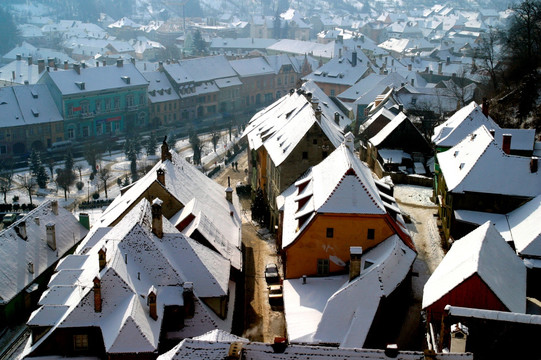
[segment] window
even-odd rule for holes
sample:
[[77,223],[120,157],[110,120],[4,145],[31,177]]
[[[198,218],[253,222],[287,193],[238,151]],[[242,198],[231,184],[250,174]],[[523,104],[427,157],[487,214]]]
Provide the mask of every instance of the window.
[[105,99],[105,109],[106,111],[111,109],[111,100],[109,99]]
[[[129,106],[133,106],[134,104],[134,96],[132,95],[127,95],[126,98],[126,104],[129,108]],[[116,103],[116,97],[115,100],[115,108],[117,108]]]
[[7,152],[7,146],[5,145],[0,145],[0,154],[6,154]]
[[102,108],[102,103],[101,99],[97,99],[95,102],[95,107],[96,113],[97,113],[101,112]]
[[324,159],[328,156],[328,152],[326,151],[322,151],[322,159]]
[[144,105],[145,103],[145,98],[144,94],[139,94],[139,103],[140,105]]
[[334,234],[334,228],[327,228],[326,231],[326,237],[329,238],[333,238]]
[[81,111],[83,114],[88,113],[89,113],[89,102],[87,101],[82,101],[81,104]]
[[294,83],[295,81],[294,77],[292,74],[290,78],[290,83]]
[[279,76],[277,80],[278,85],[282,85],[282,80]]
[[367,239],[370,240],[374,240],[375,238],[375,229],[368,229],[367,234]]
[[69,139],[73,139],[74,137],[74,129],[72,128],[68,128],[67,132],[68,138]]
[[329,260],[327,259],[318,259],[317,262],[317,274],[320,275],[328,275],[329,273]]
[[316,145],[317,145],[317,138],[314,138],[313,140],[313,144]]
[[[115,97],[114,100],[114,109],[119,109],[120,107],[120,97]],[[133,101],[133,98],[132,99]]]
[[89,127],[87,126],[83,126],[82,129],[82,136],[84,137],[88,137],[89,135]]
[[74,350],[77,351],[81,351],[88,350],[89,346],[88,345],[88,335],[84,334],[79,334],[77,335],[73,335],[73,342]]
[[303,160],[307,160],[308,158],[308,152],[302,152],[302,158]]
[[335,96],[335,91],[336,90],[332,89],[330,91],[330,96]]

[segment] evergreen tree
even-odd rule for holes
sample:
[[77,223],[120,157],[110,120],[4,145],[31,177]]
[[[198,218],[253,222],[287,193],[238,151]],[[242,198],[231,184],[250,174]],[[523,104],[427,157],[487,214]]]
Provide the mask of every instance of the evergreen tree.
[[146,139],[145,146],[147,155],[155,155],[156,153],[157,141],[156,136],[154,132],[152,132],[147,140]]
[[196,132],[192,129],[190,129],[189,137],[189,141],[192,147],[193,153],[193,163],[198,166],[201,162],[201,154],[203,145],[202,145],[200,140]]
[[198,55],[202,55],[206,53],[207,51],[207,45],[204,40],[200,31],[197,29],[194,33],[193,38],[193,52]]
[[69,149],[66,153],[65,158],[65,169],[71,172],[73,172],[74,165],[74,161],[73,156],[70,150]]
[[40,153],[34,149],[33,149],[29,157],[28,162],[29,164],[29,168],[33,176],[37,176],[40,168],[42,166],[41,162]]
[[274,39],[280,39],[282,34],[281,33],[281,22],[280,13],[277,11],[276,11],[273,22],[273,35]]
[[46,188],[49,177],[44,166],[42,165],[41,165],[38,170],[38,172],[36,175],[36,180],[38,185],[40,189],[44,189]]

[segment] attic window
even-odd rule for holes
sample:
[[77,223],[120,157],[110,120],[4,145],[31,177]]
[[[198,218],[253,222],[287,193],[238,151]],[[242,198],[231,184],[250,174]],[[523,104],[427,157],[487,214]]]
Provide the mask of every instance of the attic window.
[[459,153],[459,151],[455,151],[454,154],[454,158],[455,156],[456,158]]
[[459,166],[459,169],[463,169],[463,168],[465,164],[463,163],[462,162]]
[[32,107],[31,111],[34,117],[39,117],[39,111],[37,109],[33,108]]
[[85,90],[85,82],[75,82],[75,85],[81,90]]
[[36,90],[34,89],[32,89],[31,92],[33,98],[36,99],[38,98],[38,94]]
[[121,76],[121,78],[126,84],[130,84],[130,77],[128,76]]

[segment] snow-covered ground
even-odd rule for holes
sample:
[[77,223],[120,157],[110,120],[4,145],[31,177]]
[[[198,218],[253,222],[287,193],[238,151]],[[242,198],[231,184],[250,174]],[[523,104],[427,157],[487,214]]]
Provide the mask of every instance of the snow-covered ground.
[[[89,164],[83,159],[75,159],[74,168],[77,177],[76,181],[83,181],[84,187],[79,191],[74,184],[70,189],[65,200],[63,189],[57,187],[54,181],[49,181],[45,189],[39,189],[36,185],[32,197],[32,203],[38,205],[50,199],[57,199],[60,205],[71,209],[77,216],[80,210],[73,204],[92,199],[94,193],[99,192],[99,199],[106,199],[103,183],[97,175],[92,182],[89,178],[91,171]],[[111,171],[112,177],[107,181],[108,199],[113,199],[120,194],[120,188],[117,184],[117,178],[125,179],[127,176],[131,181],[130,170],[130,163],[122,150],[110,154],[106,153],[102,154],[102,160],[98,163],[100,167],[107,166]],[[207,169],[211,169],[216,165],[223,165],[226,152],[232,148],[234,144],[240,140],[239,134],[233,134],[230,142],[228,131],[223,131],[217,144],[215,153],[209,135],[200,136],[204,145],[202,152],[202,164]],[[29,169],[18,169],[13,176],[14,185],[7,195],[7,203],[13,203],[13,196],[19,197],[18,204],[30,203],[28,192],[20,186],[21,177],[30,176]],[[161,144],[158,144],[156,155],[147,156],[145,149],[139,156],[137,161],[138,169],[153,166],[159,159],[159,151]],[[193,152],[187,139],[182,139],[175,143],[174,148],[184,157],[191,160]],[[89,213],[91,224],[100,216],[102,209],[84,210],[84,212]],[[55,166],[53,171],[64,166],[62,162]],[[50,175],[48,167],[45,171]],[[2,203],[4,197],[0,197]],[[81,171],[79,176],[79,166]]]

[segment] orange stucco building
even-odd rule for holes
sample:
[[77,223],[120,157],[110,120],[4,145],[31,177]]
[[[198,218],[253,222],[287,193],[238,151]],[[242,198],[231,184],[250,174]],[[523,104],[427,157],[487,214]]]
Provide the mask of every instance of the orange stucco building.
[[318,165],[311,168],[305,175],[283,193],[283,210],[281,218],[280,231],[281,236],[279,240],[284,264],[284,276],[288,279],[305,276],[322,276],[344,272],[348,270],[351,246],[362,247],[364,253],[393,235],[398,235],[407,246],[415,250],[393,198],[387,195],[380,195],[380,188],[371,175],[369,170],[352,152],[346,145],[342,145]]

